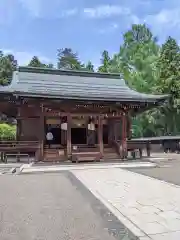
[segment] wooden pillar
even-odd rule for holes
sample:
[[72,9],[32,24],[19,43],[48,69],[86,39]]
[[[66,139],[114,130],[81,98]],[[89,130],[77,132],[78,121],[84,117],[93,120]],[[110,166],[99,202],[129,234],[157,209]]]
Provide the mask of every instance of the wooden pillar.
[[17,119],[16,122],[17,120],[16,129],[16,140],[19,141],[20,140],[21,132],[21,119]]
[[72,117],[69,113],[67,116],[67,156],[68,158],[71,157],[72,150],[70,149],[72,148],[71,143],[71,127]]
[[114,139],[112,140],[117,141],[117,131],[116,133],[117,129],[117,124],[115,120],[113,122],[113,131]]
[[123,113],[122,120],[122,154],[123,158],[126,158],[127,156],[127,124],[126,113]]
[[40,118],[41,132],[41,142],[40,145],[41,143],[40,147],[41,149],[40,150],[41,152],[40,157],[41,155],[41,160],[45,159],[44,158],[44,145],[45,131],[45,129],[44,118],[43,113]]
[[67,117],[62,117],[64,118],[61,118],[61,145],[66,146],[67,146],[67,126],[65,127],[66,126],[62,126],[62,125],[67,124]]
[[129,116],[127,116],[127,136],[129,140],[132,138],[132,126],[131,117]]
[[95,137],[96,132],[95,131],[95,127],[94,118],[90,117],[88,117],[87,126],[87,132],[86,141],[88,146],[94,146],[95,144],[95,139],[96,135]]
[[146,146],[147,156],[150,157],[151,153],[151,146],[150,142],[147,142]]
[[98,139],[99,149],[101,156],[102,158],[103,156],[104,149],[103,144],[103,128],[102,117],[100,116],[98,116]]
[[17,141],[20,140],[21,132],[21,119],[19,119],[21,115],[21,111],[19,110],[21,110],[19,106],[17,110],[18,112],[17,113],[17,117],[16,122],[17,120],[16,127],[16,139]]
[[113,137],[113,123],[109,118],[108,121],[108,144],[109,146],[112,145]]
[[45,132],[45,128],[44,119],[43,104],[41,107],[40,117],[39,121],[40,123],[40,127],[39,142],[39,149],[37,153],[36,154],[35,158],[37,158],[34,160],[39,161],[43,161],[44,159],[44,144]]

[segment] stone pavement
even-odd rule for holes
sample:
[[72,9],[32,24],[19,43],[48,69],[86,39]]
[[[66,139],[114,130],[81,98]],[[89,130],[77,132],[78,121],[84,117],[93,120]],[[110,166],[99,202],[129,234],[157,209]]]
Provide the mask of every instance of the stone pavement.
[[157,240],[180,240],[180,187],[176,185],[171,184],[155,179],[135,173],[129,171],[116,168],[112,168],[110,169],[99,169],[77,170],[72,170],[71,172],[103,203],[113,214],[141,240],[146,240],[150,239]]

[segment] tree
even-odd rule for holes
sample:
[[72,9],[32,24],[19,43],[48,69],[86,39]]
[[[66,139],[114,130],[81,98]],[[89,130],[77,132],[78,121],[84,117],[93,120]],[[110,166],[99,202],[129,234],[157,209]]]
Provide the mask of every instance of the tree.
[[134,44],[144,44],[148,43],[152,41],[156,42],[157,40],[157,38],[153,36],[153,35],[149,28],[144,24],[134,24],[130,27],[132,28],[126,32],[123,37],[124,39],[124,46],[127,47],[131,47],[136,45]]
[[82,69],[83,66],[82,65],[80,61],[79,62],[78,54],[74,52],[73,51],[71,48],[61,48],[63,49],[58,49],[58,53],[57,54],[58,60],[57,67],[58,69],[71,70],[78,70]]
[[163,117],[166,125],[166,131],[169,133],[177,133],[177,131],[180,131],[179,123],[180,119],[180,49],[175,39],[169,37],[166,42],[162,45],[162,47],[158,63],[157,65],[159,69],[159,80],[157,81],[156,88],[157,92],[161,93],[162,94],[170,94],[170,98],[168,104],[164,107],[161,108],[161,120]]
[[112,72],[119,72],[128,83],[132,87],[141,92],[150,92],[153,85],[157,77],[156,70],[156,64],[159,54],[159,47],[156,42],[156,38],[154,38],[150,30],[144,25],[132,25],[131,29],[125,33],[123,37],[124,41],[120,49],[119,53],[115,54],[112,59],[111,63],[111,67],[108,69]]
[[31,60],[29,64],[27,65],[32,67],[47,68],[53,68],[53,64],[45,64],[41,62],[37,56],[34,56]]
[[98,69],[99,72],[109,72],[109,68],[111,60],[109,56],[109,55],[108,51],[104,50],[101,57],[101,65]]
[[[140,25],[132,25],[131,29],[126,32],[123,37],[124,41],[120,48],[119,52],[115,54],[109,62],[108,71],[118,73],[125,79],[129,86],[139,92],[148,93],[153,93],[159,75],[158,72],[157,63],[159,56],[160,52],[160,48],[157,43],[157,41],[147,26],[139,24]],[[154,111],[148,111],[138,116],[133,122],[134,131],[136,136],[152,135],[156,134],[156,127],[157,121],[155,112]]]
[[28,65],[28,66],[35,67],[44,67],[44,64],[42,64],[37,56],[34,56],[31,60],[29,64]]
[[89,62],[85,65],[85,70],[89,71],[90,72],[94,72],[94,66],[91,61],[87,61]]
[[14,70],[15,71],[17,67],[17,62],[14,56],[11,54],[4,55],[4,54],[1,50],[0,52],[0,84],[2,85],[6,85],[10,83],[12,78],[12,74]]

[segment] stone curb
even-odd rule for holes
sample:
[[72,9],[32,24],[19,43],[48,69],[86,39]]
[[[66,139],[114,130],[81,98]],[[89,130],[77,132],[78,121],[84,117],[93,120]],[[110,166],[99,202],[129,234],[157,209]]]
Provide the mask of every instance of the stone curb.
[[157,164],[155,163],[148,162],[144,163],[140,162],[138,163],[126,163],[116,164],[96,165],[87,165],[89,166],[83,165],[84,166],[80,165],[78,167],[78,164],[73,166],[71,165],[55,166],[43,167],[45,166],[35,167],[31,165],[33,164],[25,164],[21,166],[20,171],[19,173],[22,174],[41,173],[50,173],[64,171],[77,170],[98,169],[117,168],[126,168],[124,169],[133,168],[153,168],[157,166]]
[[20,170],[19,168],[19,173],[21,173],[24,169],[28,169],[28,168],[32,167],[33,163],[29,163],[31,164],[25,164],[21,165]]

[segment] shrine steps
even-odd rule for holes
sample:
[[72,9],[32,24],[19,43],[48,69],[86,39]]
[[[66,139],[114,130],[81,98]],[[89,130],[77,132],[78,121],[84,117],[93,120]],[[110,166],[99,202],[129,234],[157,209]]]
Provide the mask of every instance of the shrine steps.
[[[120,156],[119,156],[114,148],[106,147],[104,148],[103,157],[102,159],[100,152],[96,149],[87,148],[83,148],[82,151],[74,152],[72,152],[72,162],[87,162],[105,160],[116,160],[120,159]],[[53,149],[45,148],[44,151],[44,162],[60,162],[67,161],[67,158],[64,149]]]
[[65,156],[64,149],[44,149],[44,162],[59,162],[64,161],[66,160]]
[[111,147],[107,148],[104,148],[104,150],[103,159],[106,160],[120,159],[120,156],[119,156],[114,148],[109,148]]

